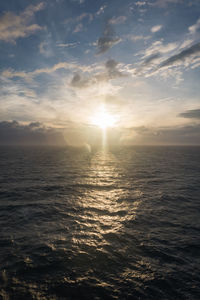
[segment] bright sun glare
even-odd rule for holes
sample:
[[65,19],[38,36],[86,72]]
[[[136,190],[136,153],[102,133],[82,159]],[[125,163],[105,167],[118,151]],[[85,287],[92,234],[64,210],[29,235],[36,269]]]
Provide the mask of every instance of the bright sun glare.
[[106,111],[104,107],[102,107],[94,116],[92,119],[92,123],[97,126],[98,126],[103,129],[107,129],[106,128],[114,126],[116,121],[114,117],[115,116],[113,116]]

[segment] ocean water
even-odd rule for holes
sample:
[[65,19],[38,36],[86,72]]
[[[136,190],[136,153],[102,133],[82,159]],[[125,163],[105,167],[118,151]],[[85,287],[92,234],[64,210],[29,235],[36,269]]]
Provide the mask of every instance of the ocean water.
[[99,149],[90,153],[83,149],[62,148],[0,147],[0,299],[88,299],[200,299],[200,147],[126,147],[104,151]]

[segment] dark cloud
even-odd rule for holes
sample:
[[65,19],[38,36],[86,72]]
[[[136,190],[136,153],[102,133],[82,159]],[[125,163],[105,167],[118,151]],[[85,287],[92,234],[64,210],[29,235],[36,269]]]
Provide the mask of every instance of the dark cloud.
[[159,144],[166,145],[188,145],[192,144],[195,145],[200,145],[200,124],[197,124],[193,125],[189,125],[173,127],[158,128],[138,127],[130,128],[130,137],[132,132],[134,138],[130,139],[130,143],[136,144],[159,145]]
[[118,61],[117,63],[114,59],[111,59],[107,61],[105,65],[107,69],[116,69],[117,64],[118,66]]
[[183,61],[187,58],[191,56],[196,54],[200,54],[200,43],[197,43],[175,55],[172,56],[161,63],[159,67],[160,68],[172,65],[179,61]]
[[120,71],[117,68],[117,67],[119,63],[113,59],[109,59],[106,63],[105,66],[107,70],[108,74],[108,78],[110,79],[119,77],[123,77],[126,75],[124,74]]
[[42,127],[42,123],[38,122],[33,122],[29,124],[28,127],[31,128],[37,128]]
[[90,81],[90,78],[82,78],[84,77],[77,73],[75,74],[74,75],[71,81],[71,85],[74,87],[78,88],[82,88],[87,87],[90,83],[91,79]]
[[57,130],[53,128],[48,128],[44,127],[41,123],[37,122],[34,122],[27,125],[23,125],[16,121],[9,122],[7,121],[2,121],[4,122],[0,122],[0,145],[65,145],[66,143],[62,134],[62,133]]
[[200,119],[200,109],[195,109],[193,110],[188,110],[184,112],[179,114],[180,117],[187,118],[196,119]]
[[105,25],[104,32],[103,30],[103,35],[98,39],[97,43],[97,47],[98,49],[97,54],[101,54],[106,52],[108,50],[113,46],[119,42],[120,40],[117,36],[116,38],[115,32],[109,20],[108,20]]

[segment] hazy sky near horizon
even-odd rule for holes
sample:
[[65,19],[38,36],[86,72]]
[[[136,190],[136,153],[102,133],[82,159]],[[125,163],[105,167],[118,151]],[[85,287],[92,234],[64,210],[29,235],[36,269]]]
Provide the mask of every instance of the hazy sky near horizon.
[[[142,1],[118,0],[71,0],[39,1],[9,0],[0,2],[0,136],[12,127],[29,130],[49,128],[76,133],[78,136],[94,127],[93,118],[103,105],[108,113],[115,118],[115,125],[121,141],[131,143],[176,143],[191,144],[200,143],[200,89],[199,81],[200,77],[200,0],[146,0]],[[28,124],[37,124],[32,127]]]

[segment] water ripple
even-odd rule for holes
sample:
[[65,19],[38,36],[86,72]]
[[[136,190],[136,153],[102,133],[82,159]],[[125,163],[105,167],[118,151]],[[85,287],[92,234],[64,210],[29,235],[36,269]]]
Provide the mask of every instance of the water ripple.
[[[200,157],[198,149],[158,147],[131,148],[127,147],[106,152],[94,151],[89,159],[84,151],[58,148],[46,148],[30,150],[26,148],[16,149],[0,149],[1,184],[0,189],[0,262],[1,266],[0,279],[0,298],[5,299],[143,299],[199,299],[200,265],[199,253],[200,249],[199,198],[200,184],[199,180],[200,170]],[[12,168],[7,168],[6,161],[11,163]]]

